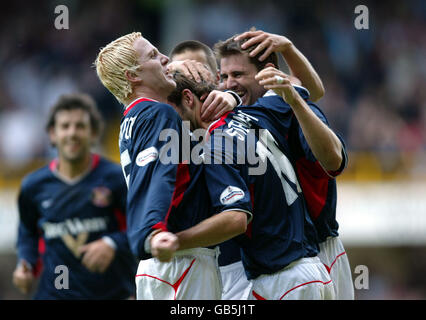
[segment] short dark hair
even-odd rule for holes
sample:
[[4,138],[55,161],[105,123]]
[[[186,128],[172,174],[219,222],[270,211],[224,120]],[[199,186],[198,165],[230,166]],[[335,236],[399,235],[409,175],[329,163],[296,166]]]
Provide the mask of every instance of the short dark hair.
[[210,68],[214,75],[216,75],[218,70],[218,66],[217,61],[215,55],[213,51],[210,47],[203,43],[199,41],[195,40],[189,40],[178,43],[172,50],[170,54],[170,56],[171,60],[174,55],[182,53],[188,50],[194,51],[199,50],[204,52],[206,56],[207,60],[207,62]]
[[92,132],[101,137],[104,125],[102,116],[98,109],[95,101],[90,95],[83,93],[73,93],[71,94],[64,94],[59,97],[57,101],[52,107],[50,111],[46,125],[46,130],[49,132],[55,125],[55,118],[57,113],[64,110],[68,111],[78,109],[85,111],[89,114]]
[[259,58],[264,52],[264,50],[260,52],[254,57],[250,57],[249,53],[255,49],[257,45],[250,46],[250,47],[242,50],[241,45],[249,39],[246,38],[239,41],[235,41],[234,38],[240,34],[237,34],[224,41],[218,41],[214,46],[214,51],[218,60],[232,55],[239,54],[247,55],[251,64],[252,64],[256,67],[257,71],[264,69],[267,63],[273,63],[275,67],[279,68],[278,61],[278,57],[277,53],[273,52],[264,60],[260,62]]
[[168,100],[178,106],[181,106],[182,92],[185,89],[189,89],[193,93],[200,99],[202,95],[207,94],[216,89],[216,85],[213,83],[204,81],[198,82],[192,79],[189,79],[179,72],[174,73],[174,78],[176,83],[176,87],[170,95],[169,94]]

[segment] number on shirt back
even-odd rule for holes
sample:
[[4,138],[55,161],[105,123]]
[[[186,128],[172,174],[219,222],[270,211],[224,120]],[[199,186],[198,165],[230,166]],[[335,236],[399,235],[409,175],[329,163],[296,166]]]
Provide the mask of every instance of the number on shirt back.
[[120,161],[125,179],[127,186],[128,189],[129,187],[130,172],[128,173],[126,173],[126,166],[127,168],[130,163],[131,165],[131,159],[129,153],[127,148],[125,151],[120,154]]
[[[256,151],[263,162],[267,158],[268,158],[274,169],[280,179],[284,193],[285,193],[287,203],[289,206],[298,198],[298,194],[301,190],[296,174],[293,167],[291,163],[284,153],[278,148],[277,143],[271,133],[266,129],[262,129],[264,130],[260,130],[259,139],[256,145]],[[285,177],[291,182],[297,186],[297,193],[285,178]]]

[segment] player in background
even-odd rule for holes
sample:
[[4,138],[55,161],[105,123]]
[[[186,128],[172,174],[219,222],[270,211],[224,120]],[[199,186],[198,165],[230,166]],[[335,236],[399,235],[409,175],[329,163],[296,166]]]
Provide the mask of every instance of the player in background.
[[[303,122],[296,115],[290,140],[290,145],[295,156],[294,163],[309,210],[319,235],[320,249],[319,257],[329,271],[335,285],[336,299],[354,299],[354,292],[351,271],[348,259],[342,243],[338,236],[338,223],[336,219],[336,204],[337,200],[336,181],[335,177],[345,168],[347,161],[343,140],[340,138],[343,161],[340,169],[336,172],[329,172],[324,170],[324,163],[318,161],[317,155],[311,151],[303,141],[302,137],[309,138],[306,134],[308,128],[299,125]],[[244,104],[255,100],[263,95],[273,93],[258,83],[260,76],[256,77],[256,73],[261,70],[256,57],[265,61],[276,51],[281,52],[294,76],[298,77],[303,84],[312,83],[309,87],[311,101],[315,101],[325,93],[321,81],[311,65],[307,60],[294,46],[288,39],[261,31],[249,31],[219,43],[215,47],[220,63],[221,75],[225,88],[233,90],[240,94]],[[319,108],[312,103],[308,103],[314,113],[328,126],[327,120]],[[275,70],[276,74],[285,78],[285,74]]]
[[[221,284],[217,261],[217,249],[201,244],[194,249],[181,251],[171,254],[161,249],[166,246],[177,247],[177,238],[174,233],[189,228],[212,215],[211,203],[206,188],[202,165],[195,164],[187,157],[191,150],[182,150],[185,141],[190,141],[190,135],[177,113],[167,102],[167,97],[175,88],[176,84],[166,67],[170,60],[158,50],[137,31],[116,39],[100,51],[95,62],[98,77],[106,88],[126,107],[121,123],[119,142],[122,168],[128,187],[127,211],[128,235],[131,248],[140,261],[136,277],[137,299],[221,299]],[[220,221],[220,231],[214,234],[218,243],[244,232],[247,224],[247,210],[244,206],[218,214]],[[231,94],[213,90],[205,100],[216,106],[232,109],[236,104],[235,98]]]
[[[253,284],[249,298],[260,297],[267,299],[330,299],[334,297],[333,284],[324,266],[316,256],[317,251],[306,242],[305,229],[315,234],[315,230],[305,206],[295,173],[288,159],[289,151],[285,136],[292,118],[291,108],[278,96],[264,98],[254,106],[242,106],[211,123],[202,121],[199,97],[204,93],[202,87],[198,87],[194,81],[180,79],[177,73],[177,89],[169,98],[183,118],[190,121],[192,129],[209,128],[204,141],[213,141],[206,147],[204,158],[211,160],[205,163],[206,177],[214,208],[217,212],[245,203],[253,211],[253,219],[246,234],[234,239],[241,246],[244,267],[248,278]],[[197,239],[210,240],[210,226],[215,225],[216,215],[196,226],[178,233],[179,246],[196,245]],[[314,123],[312,132],[318,134],[331,134],[314,115],[310,114],[307,121]],[[264,163],[265,172],[249,173],[257,163],[251,162],[247,155],[257,153]],[[261,129],[251,144],[247,133],[251,129]],[[294,108],[302,108],[304,101],[299,99],[294,104]],[[271,115],[267,110],[278,104],[275,115]],[[333,144],[326,150],[336,155]],[[339,152],[334,161],[340,163]],[[289,95],[299,95],[294,91]],[[247,142],[241,145],[238,140]],[[273,135],[279,139],[274,140]]]
[[[13,274],[13,282],[18,289],[24,293],[30,292],[36,276],[42,272],[34,299],[125,299],[135,296],[133,276],[137,266],[129,247],[126,234],[125,203],[127,190],[120,166],[92,153],[91,148],[100,137],[102,130],[102,120],[93,99],[85,94],[71,94],[61,96],[52,109],[46,127],[52,145],[57,149],[58,157],[48,165],[24,177],[19,195],[18,204],[20,217],[17,244],[18,256],[18,264]],[[55,269],[59,266],[67,268],[67,278],[60,281],[64,287],[57,285],[57,277],[62,274]]]
[[[187,40],[179,43],[172,49],[169,56],[172,63],[168,64],[171,71],[179,70],[185,77],[191,78],[198,82],[202,80],[209,82],[213,82],[216,86],[220,84],[220,73],[218,69],[216,58],[214,53],[210,47],[199,41],[195,40]],[[210,72],[205,72],[206,68]],[[200,65],[205,67],[203,69]]]

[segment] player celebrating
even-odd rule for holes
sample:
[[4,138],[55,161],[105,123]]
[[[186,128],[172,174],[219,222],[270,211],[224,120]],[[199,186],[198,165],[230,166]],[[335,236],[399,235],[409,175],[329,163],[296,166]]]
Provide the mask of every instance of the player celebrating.
[[[217,73],[217,66],[214,57],[214,52],[207,46],[197,41],[190,40],[184,41],[176,45],[171,52],[172,63],[168,64],[171,70],[178,70],[187,78],[191,78],[198,82],[203,78],[206,82]],[[227,300],[235,300],[247,299],[250,293],[250,283],[246,278],[243,266],[239,256],[240,247],[231,240],[220,245],[221,254],[219,257],[219,262],[223,285],[223,290],[222,299]],[[308,61],[296,48],[292,48],[292,53],[285,52],[288,46],[291,42],[285,37],[276,35],[271,35],[276,43],[283,43],[274,49],[282,54],[289,66],[291,72],[298,75],[305,81],[304,86],[308,87],[311,91],[316,93],[318,99],[323,93],[324,89],[320,79]],[[250,60],[256,68],[253,68],[254,71],[261,70],[267,65],[277,65],[278,59],[276,53],[271,51],[268,56],[258,54],[262,61],[258,61],[256,56]],[[299,79],[293,76],[289,75],[292,83],[298,85],[302,84]],[[204,110],[202,117],[203,121],[213,120],[208,118],[209,110]],[[204,68],[210,71],[210,75],[206,78]],[[263,93],[265,89],[255,84]],[[199,64],[206,67],[200,69]],[[243,74],[238,77],[242,78]],[[223,81],[222,85],[226,85]],[[233,87],[238,90],[238,87]]]
[[[176,85],[171,74],[167,70],[168,58],[162,54],[147,40],[137,32],[118,38],[101,50],[95,62],[98,76],[103,84],[122,103],[126,106],[121,124],[119,142],[122,167],[128,187],[128,235],[131,248],[140,261],[136,277],[137,299],[221,299],[221,284],[217,263],[217,250],[199,242],[195,249],[175,251],[178,245],[175,233],[188,228],[209,217],[212,213],[201,165],[194,164],[180,148],[185,140],[190,141],[189,131],[183,126],[180,117],[172,107],[166,104],[168,95],[173,91]],[[245,231],[247,220],[247,210],[243,207],[221,213],[220,231],[214,234],[218,242],[228,239]],[[232,95],[215,90],[206,99],[216,106],[231,107],[235,106],[235,100]]]
[[[201,120],[199,96],[204,95],[203,89],[189,80],[178,79],[176,92],[169,97],[176,105],[181,116],[191,121],[193,128],[208,128],[210,135],[205,138],[213,143],[206,150],[205,159],[211,159],[205,166],[208,188],[215,208],[218,212],[238,206],[244,203],[252,209],[253,219],[245,236],[239,236],[236,240],[242,248],[243,263],[248,277],[253,285],[251,298],[258,297],[269,299],[332,299],[334,295],[332,282],[325,268],[316,256],[317,251],[306,242],[305,230],[315,234],[315,230],[304,205],[304,201],[299,188],[296,175],[288,159],[289,149],[285,138],[292,116],[290,107],[284,103],[279,96],[265,98],[254,106],[238,108],[214,123],[206,123]],[[185,247],[194,243],[194,237],[208,239],[208,226],[214,224],[215,215],[206,221],[188,230],[177,233],[179,244]],[[250,173],[254,166],[248,155],[257,153],[265,164],[265,173]],[[261,129],[250,145],[248,135],[249,129]],[[313,126],[312,132],[328,134],[322,126]],[[308,121],[319,122],[315,115],[310,114]],[[273,116],[269,110],[278,104],[284,111],[277,107]],[[303,104],[303,99],[293,103],[295,108]],[[298,94],[290,91],[289,97]],[[237,140],[245,141],[242,146]],[[328,149],[333,151],[333,145]]]
[[[23,293],[28,293],[34,281],[34,276],[41,271],[41,277],[34,299],[125,299],[135,295],[133,277],[136,267],[136,263],[128,245],[126,233],[125,212],[126,186],[119,166],[91,152],[91,147],[101,134],[102,122],[94,101],[88,95],[82,94],[62,95],[51,111],[47,126],[51,143],[55,146],[59,156],[48,165],[28,175],[23,181],[19,196],[19,213],[20,217],[17,246],[18,252],[18,265],[13,274],[13,282]],[[56,279],[59,275],[55,269],[59,266],[66,267],[68,279],[63,279],[63,286],[58,286]],[[42,265],[37,261],[41,253]]]
[[[294,163],[307,204],[309,212],[318,232],[320,244],[320,251],[318,255],[330,273],[336,293],[336,299],[354,299],[354,292],[349,262],[342,243],[338,236],[338,224],[336,220],[336,203],[337,197],[335,176],[341,173],[346,166],[347,160],[343,140],[339,139],[343,161],[338,170],[327,170],[326,163],[319,161],[318,154],[313,153],[303,141],[303,134],[308,139],[306,133],[309,128],[299,125],[303,122],[296,116],[291,134],[290,146],[295,157]],[[324,92],[321,81],[307,60],[294,46],[287,38],[259,31],[249,31],[237,36],[232,37],[226,41],[217,43],[215,47],[221,67],[221,77],[224,82],[224,87],[240,93],[244,102],[253,101],[266,94],[267,89],[258,83],[261,78],[255,78],[257,74],[273,56],[275,51],[280,51],[290,67],[292,74],[300,78],[304,85],[311,83],[309,87],[311,101],[320,98]],[[312,110],[322,122],[328,126],[328,121],[316,105],[308,103]],[[283,73],[276,70],[275,75],[285,77]]]

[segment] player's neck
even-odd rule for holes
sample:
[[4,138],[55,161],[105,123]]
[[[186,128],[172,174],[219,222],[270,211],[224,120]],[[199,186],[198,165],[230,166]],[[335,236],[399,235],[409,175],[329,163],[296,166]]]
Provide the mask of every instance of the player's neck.
[[139,98],[146,98],[158,101],[164,103],[169,103],[168,102],[167,98],[168,94],[163,94],[150,89],[151,88],[144,87],[142,88],[134,88],[133,92],[129,97],[128,101],[129,103]]
[[69,180],[73,180],[83,175],[89,171],[91,167],[92,161],[92,155],[89,153],[80,159],[71,161],[63,157],[59,156],[59,159],[57,169],[57,173],[64,178]]

